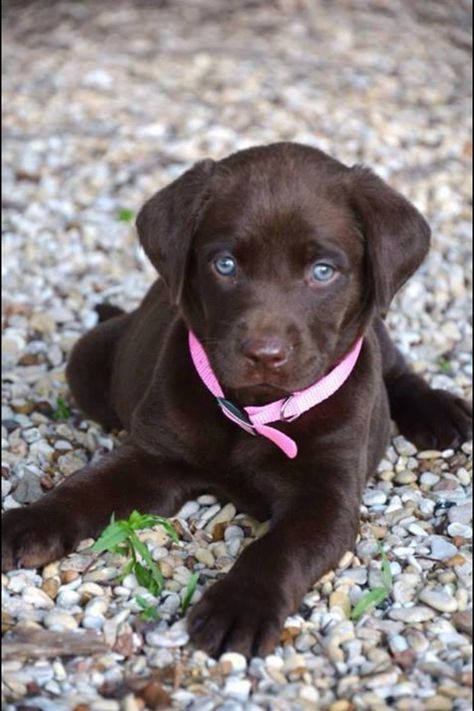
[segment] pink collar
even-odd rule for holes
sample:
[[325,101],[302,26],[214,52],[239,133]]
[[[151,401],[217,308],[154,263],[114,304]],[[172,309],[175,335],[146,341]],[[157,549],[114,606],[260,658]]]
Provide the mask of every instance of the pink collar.
[[189,347],[192,360],[201,379],[208,389],[217,400],[224,414],[231,420],[252,435],[260,434],[270,440],[277,446],[290,458],[295,458],[298,452],[296,443],[284,433],[267,425],[272,422],[291,422],[310,409],[328,398],[340,388],[350,375],[357,361],[362,345],[363,339],[359,338],[349,352],[330,372],[308,388],[294,393],[288,397],[263,406],[250,406],[242,408],[227,400],[213,371],[203,347],[194,334],[190,330],[189,335]]

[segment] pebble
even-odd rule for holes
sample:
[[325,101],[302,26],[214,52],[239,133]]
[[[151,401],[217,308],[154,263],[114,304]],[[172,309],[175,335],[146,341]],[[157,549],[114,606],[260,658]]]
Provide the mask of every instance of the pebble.
[[176,518],[187,520],[193,516],[199,511],[200,507],[198,501],[188,501],[180,510],[176,515]]
[[329,603],[330,608],[339,607],[343,612],[345,617],[347,618],[350,616],[351,608],[351,603],[349,597],[345,592],[340,591],[336,591],[330,594]]
[[355,638],[354,627],[352,622],[346,621],[337,624],[332,628],[325,642],[325,648],[331,661],[334,662],[344,662],[344,653],[341,647],[342,644]]
[[430,488],[436,484],[440,481],[440,477],[432,472],[424,472],[420,477],[420,485]]
[[236,538],[240,539],[244,538],[244,532],[241,527],[234,525],[230,525],[226,527],[224,534],[224,541],[228,542]]
[[395,477],[395,482],[400,485],[406,485],[411,484],[417,481],[417,475],[411,471],[405,470],[398,473]]
[[453,615],[453,623],[456,628],[460,631],[472,636],[472,610],[467,610],[465,611],[460,611]]
[[210,568],[214,567],[215,562],[215,558],[209,549],[205,548],[197,548],[195,555],[196,560],[197,560],[205,565]]
[[182,622],[180,621],[170,628],[164,631],[151,631],[146,634],[146,642],[153,647],[160,647],[171,648],[184,646],[189,640],[189,636],[184,627]]
[[457,547],[442,537],[440,536],[433,536],[430,538],[431,548],[431,557],[437,560],[444,560],[452,557],[457,554]]
[[447,529],[449,534],[452,538],[459,536],[466,539],[471,540],[472,538],[472,527],[462,523],[454,522],[449,525]]
[[60,610],[56,609],[46,614],[44,621],[45,627],[58,631],[64,629],[76,629],[78,626],[78,622],[72,615]]
[[245,657],[241,654],[233,652],[226,652],[219,657],[219,662],[230,666],[233,674],[244,672],[247,667],[247,662]]
[[26,586],[22,591],[22,597],[24,602],[29,604],[37,608],[46,609],[50,609],[54,607],[54,603],[50,596],[42,590],[38,588],[31,586]]
[[420,606],[416,606],[408,608],[393,608],[388,612],[390,619],[404,622],[409,624],[425,622],[431,620],[435,615],[434,611],[428,607]]
[[73,590],[66,590],[68,589],[60,591],[56,599],[56,604],[60,607],[68,609],[78,604],[82,596],[77,592]]
[[419,597],[420,602],[422,602],[428,605],[434,609],[443,612],[453,612],[457,610],[458,604],[455,598],[444,590],[442,589],[426,588],[420,592]]
[[230,521],[235,517],[236,513],[236,509],[233,503],[228,503],[205,525],[205,530],[212,533],[217,525],[221,523],[226,523]]
[[249,680],[232,677],[229,677],[225,683],[224,689],[223,691],[224,695],[242,702],[246,702],[249,698],[251,687],[251,683]]
[[363,496],[363,503],[369,507],[381,505],[385,504],[387,499],[387,495],[383,491],[377,490],[367,490]]
[[455,523],[467,525],[472,521],[472,501],[467,503],[458,505],[451,507],[448,511],[448,518],[451,523]]

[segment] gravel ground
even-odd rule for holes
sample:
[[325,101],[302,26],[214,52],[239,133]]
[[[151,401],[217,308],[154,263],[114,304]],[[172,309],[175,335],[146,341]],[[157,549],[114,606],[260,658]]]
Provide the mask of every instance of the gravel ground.
[[[106,299],[130,309],[138,302],[154,275],[138,248],[130,220],[145,198],[200,157],[218,157],[251,144],[286,139],[315,144],[346,162],[366,161],[417,204],[433,225],[433,251],[421,270],[397,299],[389,319],[399,346],[433,384],[469,396],[471,376],[469,312],[471,185],[469,2],[323,0],[103,2],[24,3],[8,8],[4,37],[4,241],[2,495],[5,510],[34,501],[80,466],[113,447],[121,435],[108,436],[71,406],[63,372],[67,355],[78,336],[95,323],[94,304]],[[159,602],[160,622],[140,621],[135,595],[146,594],[132,575],[117,582],[121,561],[110,553],[96,559],[86,548],[39,571],[22,570],[3,575],[4,709],[127,711],[158,708],[205,710],[396,709],[441,711],[471,709],[471,445],[458,452],[418,452],[397,433],[363,499],[359,542],[334,571],[309,591],[298,614],[288,620],[275,654],[248,662],[234,653],[214,661],[190,645],[179,608],[191,571],[200,571],[196,601],[205,587],[228,570],[238,553],[266,527],[207,495],[187,504],[175,520],[183,544],[174,544],[157,528],[145,536],[166,578],[166,590]],[[381,567],[376,540],[383,540],[394,580],[391,600],[354,623],[347,618],[351,607],[368,588],[380,583]],[[72,413],[57,405],[59,398],[68,403]]]

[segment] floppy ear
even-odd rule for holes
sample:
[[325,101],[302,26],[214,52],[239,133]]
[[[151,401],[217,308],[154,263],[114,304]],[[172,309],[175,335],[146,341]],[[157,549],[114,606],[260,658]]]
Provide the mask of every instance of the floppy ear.
[[350,169],[352,206],[356,213],[365,239],[376,305],[381,312],[385,313],[394,295],[420,265],[428,252],[430,239],[430,228],[426,221],[414,206],[366,167],[358,165]]
[[208,159],[199,162],[172,183],[152,196],[139,211],[136,222],[139,239],[148,257],[160,274],[166,284],[175,303],[180,301],[186,270],[187,261],[193,236],[197,228],[206,201],[209,197],[209,179],[215,164],[213,160]]

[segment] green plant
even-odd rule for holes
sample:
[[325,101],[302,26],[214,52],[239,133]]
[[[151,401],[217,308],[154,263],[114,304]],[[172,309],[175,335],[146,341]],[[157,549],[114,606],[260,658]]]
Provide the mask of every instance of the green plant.
[[377,541],[378,548],[382,559],[381,571],[382,569],[382,586],[376,586],[363,595],[351,612],[351,619],[355,621],[359,619],[370,609],[380,604],[390,597],[393,585],[392,575],[389,561],[382,545]]
[[123,222],[127,222],[127,223],[132,221],[134,217],[134,212],[131,210],[127,208],[123,208],[118,211],[117,216],[118,220]]
[[[157,525],[161,526],[175,543],[179,543],[179,539],[173,526],[169,520],[163,517],[150,514],[141,514],[134,510],[127,519],[116,520],[113,514],[110,523],[103,531],[90,550],[96,553],[107,551],[125,556],[127,560],[120,575],[122,581],[129,573],[134,573],[139,584],[144,587],[155,597],[159,597],[164,587],[164,579],[160,569],[153,559],[145,543],[138,537],[137,532]],[[142,610],[140,617],[145,621],[158,620],[159,614],[154,606],[141,596],[136,596],[136,601]],[[198,579],[198,573],[193,573],[188,582],[183,598],[181,609],[182,615],[186,612],[196,588]]]
[[146,599],[141,596],[136,596],[135,600],[142,610],[140,614],[140,618],[144,621],[158,621],[160,618],[160,616],[154,604],[155,603],[149,603]]
[[181,608],[181,612],[183,616],[186,612],[196,588],[199,577],[199,573],[193,573],[190,578],[187,584],[186,590],[182,601]]
[[61,396],[57,398],[56,408],[52,415],[53,419],[58,420],[62,420],[67,419],[72,415],[71,411],[65,401]]
[[452,368],[451,363],[448,359],[444,357],[440,357],[438,360],[438,366],[441,372],[446,374],[450,373]]

